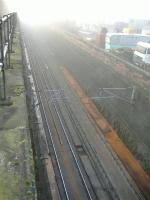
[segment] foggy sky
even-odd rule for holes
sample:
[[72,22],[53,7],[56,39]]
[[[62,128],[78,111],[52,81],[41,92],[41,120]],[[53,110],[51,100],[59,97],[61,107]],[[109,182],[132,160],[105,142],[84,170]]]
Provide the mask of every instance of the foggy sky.
[[150,0],[95,0],[4,0],[7,1],[10,6],[11,10],[17,10],[29,16],[29,15],[33,15],[34,12],[39,18],[39,12],[41,16],[42,15],[46,15],[52,18],[65,19],[74,19],[78,21],[91,22],[102,22],[100,21],[108,22],[119,21],[123,20],[124,21],[132,18],[141,19],[150,19],[150,10],[149,12],[150,4]]

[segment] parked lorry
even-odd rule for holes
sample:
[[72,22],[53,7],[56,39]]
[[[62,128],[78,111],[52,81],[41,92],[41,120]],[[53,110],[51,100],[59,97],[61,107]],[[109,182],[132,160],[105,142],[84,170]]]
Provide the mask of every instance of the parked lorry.
[[133,60],[134,64],[138,65],[142,67],[150,67],[150,43],[142,42],[138,42],[133,55]]

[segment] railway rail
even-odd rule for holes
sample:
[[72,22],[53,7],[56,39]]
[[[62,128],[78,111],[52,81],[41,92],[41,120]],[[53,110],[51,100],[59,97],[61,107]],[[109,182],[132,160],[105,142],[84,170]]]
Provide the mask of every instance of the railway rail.
[[[81,126],[72,109],[70,105],[67,100],[62,98],[63,105],[64,105],[69,116],[69,118],[71,122],[73,125],[76,135],[79,139],[80,140],[84,150],[88,156],[88,157],[97,176],[99,181],[102,186],[103,189],[107,191],[108,197],[108,198],[113,199],[119,199],[119,197],[116,192],[111,183],[99,159],[97,159],[97,156],[95,151],[88,140],[85,133]],[[49,72],[50,77],[46,79],[50,86],[51,85],[54,83],[56,89],[61,90],[61,88],[58,82],[57,81],[55,76],[52,70],[50,69],[49,68],[50,74]],[[59,105],[59,101],[56,100],[57,105],[59,109],[60,111],[61,109]],[[76,146],[75,142],[73,140],[73,136],[70,135],[74,144],[74,146]],[[61,113],[62,115],[64,114],[62,113]],[[84,139],[83,137],[84,134]]]
[[[49,135],[47,135],[46,134],[47,140],[49,140],[49,136],[51,141],[53,150],[55,155],[55,158],[57,162],[57,166],[59,170],[59,172],[61,179],[62,184],[63,186],[64,192],[63,196],[62,194],[60,195],[62,199],[74,199],[76,197],[71,197],[69,190],[66,185],[66,181],[63,175],[61,164],[60,157],[58,154],[58,151],[55,143],[54,140],[53,134],[50,128],[49,123],[47,116],[47,112],[46,112],[44,103],[42,99],[43,99],[43,97],[39,91],[38,93],[38,95],[42,110],[43,115],[45,120]],[[85,183],[88,181],[84,178],[83,170],[80,165],[79,160],[79,159],[76,154],[69,138],[67,134],[67,131],[64,123],[59,110],[56,104],[57,103],[53,103],[54,109],[57,116],[61,125],[62,129],[66,139],[73,157],[77,167],[81,179],[87,195],[86,199],[91,199],[89,200],[96,199],[94,193],[89,190],[89,184]],[[34,76],[35,84],[38,92],[39,90],[40,91],[38,84],[43,85],[43,82],[42,81],[33,68],[32,67],[33,78]],[[44,93],[45,103],[46,101],[49,108],[49,100]],[[31,65],[34,66],[33,61],[34,60],[30,58]],[[44,80],[45,79],[46,80],[45,76],[46,75],[42,74]],[[43,86],[43,91],[45,91],[45,87]],[[40,63],[35,63],[39,65],[40,67]],[[49,87],[46,89],[50,89]],[[36,60],[37,62],[37,57]],[[50,108],[48,109],[51,110]],[[37,77],[38,76],[38,80]],[[53,111],[49,111],[51,112]],[[59,185],[58,187],[60,187]],[[60,190],[62,190],[61,188]],[[51,150],[50,151],[51,153]],[[64,197],[65,195],[65,198]]]
[[[90,159],[92,164],[100,183],[103,185],[103,188],[107,188],[107,191],[110,192],[110,196],[112,196],[111,198],[119,199],[119,198],[108,177],[100,161],[97,157],[97,155],[94,149],[91,145],[87,138],[86,134],[82,128],[70,105],[66,100],[62,99],[63,102],[69,116],[70,120],[72,123],[76,131],[76,133],[80,140],[84,148]],[[118,159],[114,154],[110,148],[105,141],[103,137],[101,137],[101,138],[106,145],[106,148],[108,148],[112,156],[117,163],[123,174],[124,172],[124,170],[122,168],[122,166]],[[58,83],[52,70],[51,69],[50,75],[52,78],[53,82],[55,82],[57,88],[61,89],[60,85]],[[140,192],[135,190],[135,193],[142,199],[141,193]],[[132,187],[133,187],[132,184],[130,184],[130,180],[127,180]],[[135,189],[134,187],[133,190]]]
[[[95,151],[88,140],[85,133],[81,126],[72,109],[70,105],[66,99],[62,98],[63,104],[65,107],[69,116],[70,120],[72,123],[74,127],[75,131],[81,142],[84,147],[85,150],[88,155],[91,162],[92,164],[93,162],[93,167],[99,180],[99,181],[102,185],[107,191],[109,195],[110,199],[119,199],[119,197],[115,191],[112,184],[107,175],[100,161],[97,157],[97,155]],[[47,78],[45,83],[47,86],[47,82],[49,82],[49,86],[50,85],[54,84],[54,88],[61,90],[61,87],[56,79],[56,76],[50,67],[49,70],[49,77],[46,73]],[[117,163],[121,170],[125,177],[126,175],[123,168],[122,169],[122,165],[119,160],[114,154],[108,145],[106,144],[112,156]],[[136,190],[136,188],[134,188],[133,184],[130,183],[131,180],[128,180],[128,177],[127,180],[131,187],[139,198],[139,199],[143,199],[143,196],[142,196],[140,191]],[[59,105],[59,101],[56,100],[57,105],[60,109]],[[46,62],[46,57],[44,58],[45,62]],[[103,140],[104,140],[102,137],[100,138]],[[106,143],[105,140],[104,143]]]
[[[46,127],[46,135],[49,152],[52,157],[54,168],[56,174],[56,178],[60,194],[61,199],[78,199],[77,197],[71,195],[76,193],[70,191],[73,185],[69,186],[69,185],[66,173],[64,173],[64,167],[66,167],[63,162],[65,156],[71,157],[72,163],[67,163],[75,168],[76,173],[78,181],[80,180],[79,185],[83,187],[78,191],[80,199],[100,199],[98,195],[93,186],[89,176],[88,176],[80,155],[76,147],[77,146],[74,140],[74,137],[78,138],[83,147],[83,149],[86,153],[91,164],[102,188],[107,194],[105,199],[120,199],[113,186],[103,166],[98,158],[94,149],[91,145],[87,138],[85,133],[82,129],[78,120],[74,114],[72,109],[70,105],[65,98],[58,99],[49,95],[49,91],[63,91],[59,84],[57,80],[54,72],[48,67],[49,63],[47,57],[50,52],[45,55],[41,50],[37,49],[32,50],[32,41],[27,38],[27,47],[30,53],[29,57],[31,65],[31,69],[34,79],[38,97],[42,115],[44,123]],[[65,110],[68,115],[71,123],[72,123],[74,131],[77,134],[73,137],[70,131],[65,118],[63,110]],[[133,190],[138,199],[144,199],[139,191],[134,188],[131,184]],[[63,151],[63,145],[67,145],[68,155],[64,155],[66,151]],[[119,166],[119,162],[112,152],[111,153],[118,164]],[[63,103],[64,109],[61,108]],[[130,180],[126,180],[129,182],[130,186]],[[55,134],[53,131],[55,128]],[[121,169],[121,163],[120,166]]]

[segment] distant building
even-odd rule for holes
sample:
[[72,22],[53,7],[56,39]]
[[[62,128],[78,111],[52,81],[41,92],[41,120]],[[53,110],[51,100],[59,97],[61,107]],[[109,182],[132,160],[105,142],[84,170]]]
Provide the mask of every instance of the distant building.
[[136,20],[133,19],[129,20],[129,27],[131,27],[135,30],[136,30],[137,33],[142,33],[142,30],[150,30],[150,20],[141,20],[143,19]]
[[114,25],[114,32],[120,33],[123,32],[124,28],[128,27],[128,23],[124,22],[116,22]]

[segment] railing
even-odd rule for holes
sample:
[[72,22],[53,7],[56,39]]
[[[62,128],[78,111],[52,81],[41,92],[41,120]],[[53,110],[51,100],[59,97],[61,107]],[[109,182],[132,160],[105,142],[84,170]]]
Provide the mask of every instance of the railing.
[[2,82],[0,85],[0,99],[2,100],[6,100],[6,85],[5,70],[6,68],[10,68],[10,53],[12,52],[12,48],[13,36],[15,28],[16,22],[16,13],[9,13],[11,14],[4,15],[0,20],[0,70],[2,78]]

